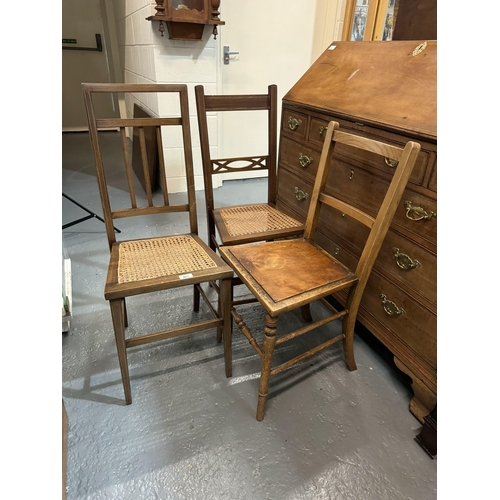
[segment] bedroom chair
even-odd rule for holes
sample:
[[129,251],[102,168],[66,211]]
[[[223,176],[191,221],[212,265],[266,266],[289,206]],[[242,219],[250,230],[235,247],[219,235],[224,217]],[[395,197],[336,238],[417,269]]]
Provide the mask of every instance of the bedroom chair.
[[[240,314],[233,307],[231,311],[237,325],[261,358],[261,369],[256,417],[259,422],[263,419],[270,377],[310,357],[337,342],[342,341],[347,365],[350,370],[356,369],[353,347],[354,328],[360,302],[374,263],[402,196],[420,149],[420,144],[410,141],[402,148],[340,131],[338,123],[332,121],[328,125],[305,225],[303,238],[232,246],[222,246],[218,249],[224,260],[229,263],[243,283],[249,288],[266,312],[265,326],[262,346],[256,341]],[[360,154],[373,153],[399,161],[377,214],[366,213],[352,204],[348,193],[341,193],[338,198],[333,192],[325,192],[326,182],[329,171],[335,168],[336,158],[333,154],[338,143],[343,147],[357,148]],[[321,208],[325,205],[353,218],[369,228],[369,234],[355,269],[348,268],[313,241]],[[275,347],[337,319],[342,321],[342,333],[277,366],[272,366],[273,354]],[[311,303],[319,299],[329,311],[329,316],[309,324],[293,332],[276,337],[279,315]],[[332,305],[326,298],[341,291],[348,294],[343,307]]]
[[[231,376],[231,328],[230,301],[232,269],[198,237],[197,218],[187,90],[186,85],[155,84],[127,84],[83,83],[82,88],[110,252],[110,257],[103,297],[109,302],[126,404],[130,404],[132,400],[127,355],[127,350],[133,347],[213,328],[223,329],[225,369],[226,376]],[[172,327],[162,331],[126,338],[125,329],[128,325],[126,298],[143,294],[175,289],[181,287],[194,287],[194,312],[199,310],[200,295],[204,298],[213,317],[185,325]],[[178,107],[180,113],[173,117],[112,118],[97,116],[92,96],[103,93],[117,93],[123,95],[129,108],[140,93],[146,93],[145,99],[153,97]],[[183,158],[187,188],[186,203],[173,203],[168,194],[162,139],[162,134],[168,126],[181,129],[183,144]],[[117,189],[108,187],[100,140],[104,129],[119,129],[123,154],[123,162],[119,173],[124,180],[124,190],[128,189],[130,201],[126,207],[112,202]],[[160,170],[161,197],[154,200],[151,187],[144,129],[148,127],[155,129]],[[125,135],[128,126],[138,133],[147,197],[136,196],[137,178],[133,173],[129,141]],[[117,241],[112,221],[137,216],[147,216],[133,227],[134,239]],[[219,281],[220,293],[215,307],[209,300],[201,284]],[[179,213],[185,213],[185,225],[190,229],[184,234],[174,234],[172,220]],[[160,234],[152,235],[147,223],[154,216],[161,216]],[[118,172],[113,164],[113,186],[118,178]],[[141,313],[148,315],[146,306]],[[167,302],[164,313],[169,314]]]

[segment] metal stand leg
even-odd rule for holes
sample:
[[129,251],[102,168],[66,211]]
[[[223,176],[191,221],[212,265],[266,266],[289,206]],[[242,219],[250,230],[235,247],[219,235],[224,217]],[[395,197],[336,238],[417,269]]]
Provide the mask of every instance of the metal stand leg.
[[[66,224],[62,226],[63,230],[67,228],[77,224],[83,222],[92,218],[96,218],[104,223],[105,221],[100,217],[96,214],[80,204],[70,197],[63,193],[61,195],[85,211],[86,211],[89,215],[79,219]],[[120,233],[122,231],[113,226],[116,232]]]

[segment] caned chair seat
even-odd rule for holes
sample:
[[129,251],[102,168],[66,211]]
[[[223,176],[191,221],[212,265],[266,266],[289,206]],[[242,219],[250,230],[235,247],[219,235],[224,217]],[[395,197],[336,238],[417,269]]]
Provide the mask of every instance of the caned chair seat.
[[243,242],[261,241],[264,239],[271,239],[300,235],[303,231],[303,224],[295,219],[272,206],[268,204],[248,204],[214,209],[213,214],[216,226],[221,238],[225,245],[237,244]]
[[148,289],[155,290],[159,285],[169,283],[172,287],[176,280],[181,287],[188,278],[193,282],[204,282],[212,270],[216,276],[220,271],[218,266],[225,265],[197,235],[184,234],[164,237],[150,238],[118,242],[112,244],[107,280],[105,288],[105,299],[110,299],[129,295],[140,283],[142,293],[146,293]]

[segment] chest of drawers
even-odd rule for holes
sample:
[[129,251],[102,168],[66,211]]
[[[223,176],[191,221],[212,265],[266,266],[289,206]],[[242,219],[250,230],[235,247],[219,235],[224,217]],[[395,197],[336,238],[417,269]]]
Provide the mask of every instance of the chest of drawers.
[[[410,410],[422,423],[437,403],[437,303],[436,280],[437,254],[437,210],[436,41],[398,41],[394,42],[334,42],[283,98],[280,137],[277,206],[301,219],[305,220],[323,142],[324,130],[330,120],[338,121],[342,130],[400,145],[414,139],[422,145],[417,163],[375,265],[362,302],[358,320],[390,350],[399,369],[411,377],[414,396],[410,402]],[[381,160],[375,156],[355,156],[347,146],[336,151],[336,166],[331,170],[327,183],[328,189],[369,210],[377,206],[394,167],[389,159]],[[316,241],[345,264],[354,265],[359,257],[365,229],[354,220],[327,208],[321,213]]]

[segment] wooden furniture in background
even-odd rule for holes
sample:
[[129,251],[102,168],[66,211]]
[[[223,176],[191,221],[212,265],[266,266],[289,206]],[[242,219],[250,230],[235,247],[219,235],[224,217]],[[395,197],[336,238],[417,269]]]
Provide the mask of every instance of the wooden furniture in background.
[[[240,279],[250,290],[267,312],[264,338],[262,346],[258,344],[241,317],[233,307],[232,314],[238,326],[262,359],[257,412],[256,420],[263,420],[270,376],[279,373],[339,341],[343,342],[346,361],[350,370],[356,369],[353,347],[354,326],[361,299],[374,262],[388,230],[420,150],[420,144],[410,141],[403,148],[355,135],[339,130],[339,123],[331,121],[326,131],[324,144],[318,166],[305,226],[304,237],[286,240],[249,245],[225,246],[220,248],[221,255],[235,270]],[[380,205],[372,216],[372,211],[352,204],[355,199],[349,191],[349,187],[354,190],[354,184],[340,191],[334,187],[342,169],[338,157],[331,157],[338,148],[348,148],[354,155],[388,158],[398,163],[391,180],[385,186],[385,193],[381,194]],[[365,244],[361,250],[361,257],[355,266],[348,268],[313,241],[321,212],[328,219],[334,211],[355,221],[367,229]],[[337,319],[342,319],[342,333],[278,366],[272,367],[274,347]],[[330,315],[290,333],[276,337],[278,318],[282,313],[301,307],[321,299],[330,311]],[[345,308],[338,310],[323,299],[342,290],[347,296]]]
[[343,26],[342,41],[376,41],[437,39],[437,0],[347,0]]
[[166,23],[170,39],[179,40],[201,40],[202,38],[205,25],[213,25],[214,40],[218,35],[217,26],[226,24],[219,19],[219,14],[220,0],[156,0],[155,9],[157,13],[145,19],[152,21],[159,21],[159,31],[163,37],[165,29],[163,22]]
[[437,0],[397,0],[397,17],[393,32],[392,40],[437,40]]
[[[358,315],[359,321],[392,352],[396,365],[411,378],[414,395],[409,408],[421,422],[436,405],[437,383],[437,293],[436,289],[437,233],[437,134],[436,109],[437,41],[392,41],[388,42],[333,42],[283,98],[279,157],[277,207],[292,211],[300,221],[306,217],[327,124],[332,120],[339,121],[341,130],[400,146],[412,139],[422,145],[415,167],[368,282]],[[373,213],[396,164],[389,158],[381,159],[370,154],[361,154],[344,145],[336,153],[339,163],[336,182],[332,178],[327,181],[327,190]],[[328,217],[320,217],[315,241],[346,265],[353,267],[360,255],[367,230],[349,216],[332,214]],[[345,303],[346,295],[338,294],[338,300]]]
[[[110,252],[110,258],[104,293],[105,299],[109,300],[126,403],[130,404],[132,400],[126,349],[211,328],[223,329],[226,376],[231,376],[231,319],[230,310],[232,269],[198,237],[196,204],[187,90],[187,85],[151,84],[101,84],[83,83],[82,87],[104,216]],[[194,286],[194,312],[199,310],[200,295],[204,298],[215,318],[126,339],[125,332],[128,320],[125,298],[138,295],[177,288],[183,286]],[[179,99],[180,116],[165,118],[95,118],[92,96],[97,93],[120,93],[133,95],[140,92],[155,93],[161,95],[172,94]],[[144,175],[149,182],[149,168],[145,151],[144,128],[155,127],[163,198],[154,204],[150,184],[146,185],[146,199],[141,207],[141,200],[135,193],[134,180],[125,131],[126,127],[138,128],[142,151]],[[123,169],[124,189],[128,188],[130,195],[130,208],[114,206],[108,189],[100,142],[99,130],[108,127],[119,128],[122,140],[125,164]],[[163,157],[162,132],[161,127],[181,127],[184,151],[184,163],[187,185],[187,203],[170,203]],[[149,237],[146,229],[142,239],[117,241],[113,225],[114,219],[119,218],[162,215],[165,226],[165,236]],[[180,212],[187,213],[190,233],[168,235],[168,219],[165,215]],[[219,281],[220,294],[217,307],[212,306],[200,284]]]

